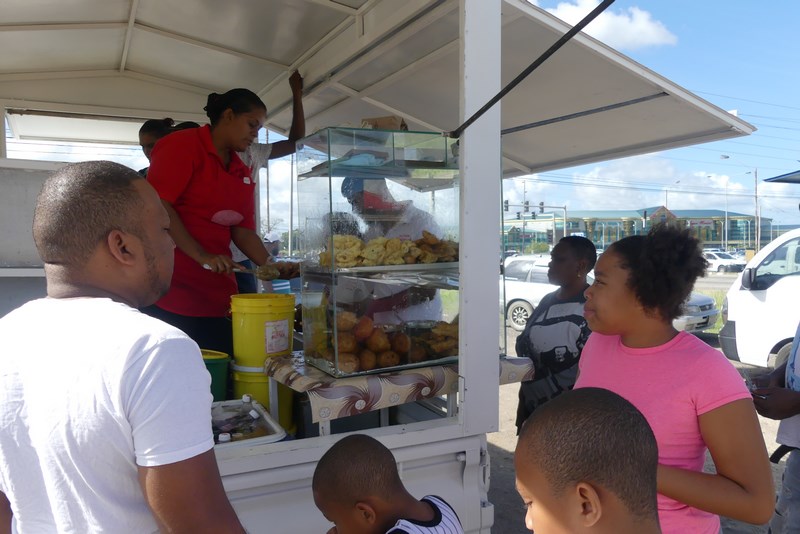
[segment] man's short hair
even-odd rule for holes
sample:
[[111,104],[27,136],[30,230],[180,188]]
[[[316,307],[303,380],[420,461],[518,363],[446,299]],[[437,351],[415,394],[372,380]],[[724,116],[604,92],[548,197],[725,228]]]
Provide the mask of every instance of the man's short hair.
[[523,454],[523,461],[537,466],[557,497],[570,486],[582,482],[590,483],[614,493],[636,517],[647,519],[657,516],[657,493],[656,478],[658,451],[655,437],[644,416],[630,402],[613,392],[598,388],[582,388],[566,392],[537,409],[523,426],[517,451]]
[[104,241],[112,230],[120,230],[142,237],[140,214],[144,204],[139,192],[134,188],[134,181],[145,179],[130,168],[108,161],[89,161],[67,165],[56,171],[46,180],[38,196],[33,223],[34,240],[41,259],[47,264],[57,264],[72,267],[80,267],[84,265],[99,244]]
[[312,488],[325,502],[351,506],[368,497],[378,497],[389,501],[403,486],[398,473],[396,462],[390,450],[374,438],[361,434],[346,436],[332,446],[322,457],[316,467],[313,477]]

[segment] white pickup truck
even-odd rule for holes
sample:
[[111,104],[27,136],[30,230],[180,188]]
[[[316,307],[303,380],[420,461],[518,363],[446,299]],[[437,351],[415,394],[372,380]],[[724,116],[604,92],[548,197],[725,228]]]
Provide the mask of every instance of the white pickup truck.
[[751,259],[728,291],[722,310],[724,324],[719,336],[721,348],[728,358],[750,364],[766,367],[779,367],[788,357],[792,341],[800,319],[800,308],[797,301],[800,296],[800,228],[781,235],[766,246]]

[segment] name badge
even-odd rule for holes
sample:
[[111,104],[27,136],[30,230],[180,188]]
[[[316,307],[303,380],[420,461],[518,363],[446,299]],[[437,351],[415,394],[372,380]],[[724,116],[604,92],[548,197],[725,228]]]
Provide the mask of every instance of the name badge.
[[245,176],[243,179],[244,183],[247,184],[251,184],[251,182],[250,178]]

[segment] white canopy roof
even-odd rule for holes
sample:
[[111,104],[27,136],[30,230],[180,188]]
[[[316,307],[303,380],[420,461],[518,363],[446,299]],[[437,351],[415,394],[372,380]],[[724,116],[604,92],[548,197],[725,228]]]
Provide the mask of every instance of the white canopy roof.
[[[18,138],[63,139],[137,143],[136,132],[143,119],[163,117],[206,122],[202,111],[208,93],[246,86],[261,95],[270,110],[269,128],[286,133],[291,120],[288,74],[297,67],[305,79],[305,106],[308,133],[325,126],[359,125],[362,118],[394,114],[403,116],[411,129],[449,131],[459,126],[459,1],[453,0],[50,0],[3,0],[0,10],[0,105],[7,109],[13,134]],[[504,174],[518,175],[749,134],[754,128],[582,33],[566,45],[502,101],[502,129],[526,127],[503,137]],[[569,29],[566,24],[523,0],[503,0],[502,79],[507,83]],[[117,117],[100,130],[91,116]],[[64,114],[57,120],[40,112]]]

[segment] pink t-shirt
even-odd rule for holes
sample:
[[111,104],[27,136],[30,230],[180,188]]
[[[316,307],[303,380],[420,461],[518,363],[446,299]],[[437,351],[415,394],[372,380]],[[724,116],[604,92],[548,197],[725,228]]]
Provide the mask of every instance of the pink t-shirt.
[[[751,398],[740,375],[730,362],[719,352],[692,335],[682,332],[666,344],[656,347],[633,349],[623,345],[619,336],[592,333],[585,346],[579,364],[580,374],[575,387],[598,387],[613,391],[629,401],[641,411],[650,425],[657,440],[660,464],[702,472],[705,458],[706,446],[701,435],[698,416],[737,400]],[[721,526],[717,515],[702,511],[659,494],[658,499],[659,516],[663,534],[717,534]]]

